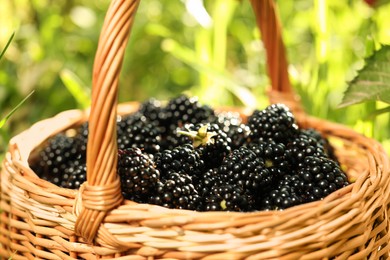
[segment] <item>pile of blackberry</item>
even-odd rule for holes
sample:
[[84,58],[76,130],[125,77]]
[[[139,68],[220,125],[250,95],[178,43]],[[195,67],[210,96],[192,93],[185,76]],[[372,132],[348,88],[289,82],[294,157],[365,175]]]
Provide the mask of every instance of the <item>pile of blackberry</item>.
[[[121,188],[124,198],[138,202],[159,205],[170,208],[203,211],[238,211],[281,210],[297,205],[322,199],[331,193],[349,184],[346,174],[341,169],[330,142],[314,129],[301,129],[288,107],[282,104],[273,104],[262,110],[254,110],[245,123],[237,112],[217,112],[208,106],[200,104],[197,98],[181,95],[164,103],[151,98],[142,103],[138,111],[128,115],[118,117],[117,125],[118,153],[117,172],[121,181]],[[42,178],[64,188],[77,189],[86,181],[86,149],[88,137],[88,121],[78,127],[56,135],[47,141],[30,163],[33,170]]]

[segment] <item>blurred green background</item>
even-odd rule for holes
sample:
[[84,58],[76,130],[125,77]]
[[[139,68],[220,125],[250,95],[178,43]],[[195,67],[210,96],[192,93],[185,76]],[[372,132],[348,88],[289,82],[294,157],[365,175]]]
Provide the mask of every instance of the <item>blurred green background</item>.
[[[255,22],[249,1],[224,0],[197,0],[145,0],[140,4],[127,51],[121,76],[119,98],[121,102],[133,100],[142,101],[150,97],[169,99],[183,92],[198,96],[201,102],[216,106],[220,105],[243,106],[263,108],[269,104],[264,92],[269,84],[265,66],[265,54]],[[14,31],[15,36],[0,64],[0,119],[4,116],[32,91],[33,95],[22,105],[1,130],[0,154],[5,151],[8,139],[34,123],[64,110],[88,106],[93,62],[100,30],[109,1],[97,0],[2,0],[0,11],[0,49],[1,51]],[[283,36],[287,50],[291,80],[309,114],[347,125],[366,135],[378,139],[390,152],[390,113],[370,118],[371,112],[386,106],[378,102],[370,102],[345,108],[338,108],[347,84],[364,64],[363,59],[382,44],[390,44],[390,4],[372,7],[362,0],[277,0],[280,18],[283,25]]]

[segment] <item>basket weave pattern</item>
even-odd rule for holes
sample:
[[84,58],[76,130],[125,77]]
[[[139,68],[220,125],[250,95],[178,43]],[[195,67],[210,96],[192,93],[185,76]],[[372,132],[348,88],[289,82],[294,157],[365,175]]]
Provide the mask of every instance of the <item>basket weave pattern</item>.
[[[90,111],[71,110],[63,112],[52,118],[40,121],[24,132],[11,139],[6,157],[2,163],[0,194],[0,257],[16,259],[89,259],[103,258],[132,259],[319,259],[336,257],[340,259],[388,259],[390,249],[389,220],[390,196],[389,159],[381,145],[374,140],[365,137],[344,126],[309,116],[304,113],[288,82],[287,67],[279,25],[272,0],[251,1],[267,52],[267,62],[272,88],[269,93],[270,101],[286,103],[295,113],[299,124],[304,128],[315,128],[329,138],[336,148],[336,155],[341,163],[346,167],[348,176],[354,183],[331,194],[323,200],[297,206],[281,211],[267,211],[246,213],[232,212],[197,212],[186,210],[175,210],[147,204],[140,204],[123,199],[120,193],[120,186],[116,173],[116,115],[130,113],[138,108],[138,103],[117,104],[117,91],[120,69],[130,30],[139,0],[114,0],[109,8],[99,41],[93,73],[93,85],[92,104]],[[78,191],[60,188],[39,178],[29,167],[29,162],[36,148],[53,135],[86,121],[90,122],[87,156],[87,180]]]

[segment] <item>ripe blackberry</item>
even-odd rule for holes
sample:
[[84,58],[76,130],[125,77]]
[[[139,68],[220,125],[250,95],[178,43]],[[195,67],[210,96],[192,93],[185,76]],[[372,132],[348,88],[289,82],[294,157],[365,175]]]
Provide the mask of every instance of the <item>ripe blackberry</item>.
[[330,143],[328,139],[321,135],[321,133],[314,129],[310,128],[311,129],[302,129],[301,132],[309,137],[314,139],[315,140],[316,140],[318,146],[322,147],[322,148],[324,151],[325,155],[338,163],[337,159],[335,155],[333,146]]
[[161,126],[166,119],[166,114],[164,111],[164,107],[162,104],[162,102],[153,98],[150,98],[145,101],[141,104],[139,109],[138,112],[150,121],[154,122],[158,125]]
[[285,145],[281,143],[276,143],[272,141],[267,142],[248,144],[249,149],[255,153],[259,158],[263,158],[265,166],[271,173],[274,176],[283,176],[291,171],[291,165],[288,159]]
[[153,154],[159,152],[160,148],[161,133],[155,123],[150,121],[139,113],[135,113],[122,117],[118,122],[117,132],[118,144],[118,149],[136,148],[140,148],[143,152]]
[[249,126],[243,123],[239,113],[230,111],[224,111],[219,113],[218,112],[216,119],[214,123],[218,124],[220,129],[226,133],[231,140],[230,146],[233,149],[239,148],[241,146],[247,141],[248,136],[250,132]]
[[[294,140],[287,144],[286,155],[292,166],[295,167],[300,163],[302,163],[307,156],[323,157],[327,157],[323,144],[326,141],[320,136],[314,136],[314,132],[309,132],[302,130],[297,136]],[[322,140],[324,142],[318,142]]]
[[169,208],[178,209],[201,210],[201,199],[193,185],[191,177],[189,175],[182,173],[173,172],[166,175],[157,184],[156,192],[152,195],[150,197],[148,202],[152,204],[159,205]]
[[245,124],[241,124],[239,125],[231,125],[226,133],[227,135],[231,140],[231,147],[232,149],[236,149],[244,145],[247,141],[250,131],[249,127]]
[[303,184],[302,183],[297,175],[284,175],[278,183],[275,188],[271,190],[268,194],[260,199],[259,206],[261,210],[279,210],[288,208],[297,205],[304,203],[304,199],[298,192]]
[[81,160],[81,156],[78,152],[74,144],[75,144],[74,138],[68,136],[64,133],[59,133],[48,140],[47,145],[40,151],[36,162],[31,164],[31,168],[42,178],[56,185],[60,185],[63,180],[63,175],[65,171],[70,165],[74,161]]
[[221,186],[227,183],[222,179],[222,175],[220,174],[219,173],[217,168],[211,168],[213,169],[209,169],[205,172],[198,177],[200,178],[195,178],[193,181],[195,188],[198,192],[198,193],[201,197],[202,198],[207,198],[211,193],[212,188],[215,186]]
[[218,172],[224,182],[230,184],[237,185],[244,190],[248,190],[254,194],[263,194],[268,188],[271,185],[280,177],[275,174],[266,167],[266,163],[263,158],[258,156],[251,150],[247,147],[243,146],[235,150],[224,159],[221,166],[218,168]]
[[177,133],[191,137],[193,141],[193,145],[200,154],[205,164],[206,168],[211,168],[216,167],[221,164],[222,160],[230,153],[231,149],[230,144],[231,140],[224,131],[221,130],[217,124],[205,124],[207,125],[199,124],[193,125],[188,123],[185,127],[186,131],[181,130]]
[[185,144],[175,148],[171,150],[165,150],[155,155],[154,159],[156,164],[156,168],[159,170],[162,177],[168,176],[172,173],[186,174],[190,176],[194,176],[196,178],[200,175],[204,168],[204,163],[199,154],[192,146],[191,144]]
[[259,142],[272,140],[278,143],[283,143],[285,144],[292,139],[296,135],[298,127],[297,127],[294,116],[286,105],[282,104],[273,104],[262,110],[255,110],[252,114],[248,119],[248,125],[250,129],[249,140],[251,142]]
[[[84,164],[80,164],[76,163],[70,167],[65,171],[64,179],[62,182],[61,186],[65,188],[72,189],[79,189],[79,188],[86,180],[86,165]],[[66,180],[65,181],[65,176],[68,176]]]
[[181,131],[186,127],[179,128],[178,126],[178,128],[166,134],[166,135],[162,140],[160,144],[161,150],[171,150],[178,146],[180,146],[186,144],[192,144],[192,140],[191,137],[181,134],[177,133]]
[[204,123],[214,118],[215,116],[214,110],[208,106],[204,105],[200,105],[196,97],[189,97],[185,95],[181,95],[177,97],[170,100],[165,108],[167,129],[169,131],[174,131],[178,127],[182,127],[184,124],[189,123],[195,124],[200,123]]
[[220,129],[227,133],[232,126],[238,126],[242,124],[242,119],[239,113],[238,112],[228,111],[223,111],[216,113],[215,121],[211,121],[211,123],[214,123],[219,125]]
[[243,189],[239,185],[226,184],[219,186],[217,185],[211,188],[211,194],[205,198],[204,207],[204,211],[238,211],[245,212],[253,210],[254,202],[254,197],[248,192]]
[[324,157],[307,156],[303,162],[298,166],[299,168],[297,174],[299,178],[304,184],[302,188],[299,192],[305,197],[306,201],[313,201],[321,199],[325,197],[336,190],[348,185],[349,183],[346,175],[340,168],[337,163],[332,160],[328,158]]
[[[118,117],[117,124],[117,133],[118,149],[125,149],[135,147],[142,149],[145,152],[153,154],[159,151],[160,147],[159,144],[161,140],[161,134],[160,129],[156,126],[157,123],[150,120],[146,118],[143,114],[137,112],[132,114]],[[87,143],[88,137],[88,122],[86,122],[77,129],[77,135],[74,137],[75,141],[75,145],[79,153],[85,156],[86,152]]]
[[147,201],[148,197],[155,193],[159,179],[160,175],[158,170],[154,166],[154,164],[147,155],[143,154],[139,148],[130,148],[125,150],[118,150],[118,160],[117,171],[119,175],[121,182],[121,188],[123,196],[127,199],[142,203]]
[[85,161],[86,155],[87,146],[88,136],[88,122],[85,122],[79,126],[76,130],[77,133],[76,134],[74,137],[75,146],[78,152],[84,159]]

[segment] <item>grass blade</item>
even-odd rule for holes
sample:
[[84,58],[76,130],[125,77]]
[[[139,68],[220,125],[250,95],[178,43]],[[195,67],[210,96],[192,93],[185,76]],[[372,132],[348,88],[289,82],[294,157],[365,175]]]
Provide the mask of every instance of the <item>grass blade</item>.
[[14,31],[6,44],[4,48],[0,54],[0,60],[1,60],[6,51],[10,45],[10,44],[12,41],[14,37],[15,33]]
[[90,106],[90,96],[88,92],[87,87],[83,84],[81,80],[76,74],[71,71],[67,69],[63,69],[60,74],[60,77],[64,84],[68,90],[76,100],[80,108],[84,109]]
[[2,119],[0,121],[0,129],[4,126],[7,121],[18,108],[34,93],[34,90],[29,94],[15,107]]

